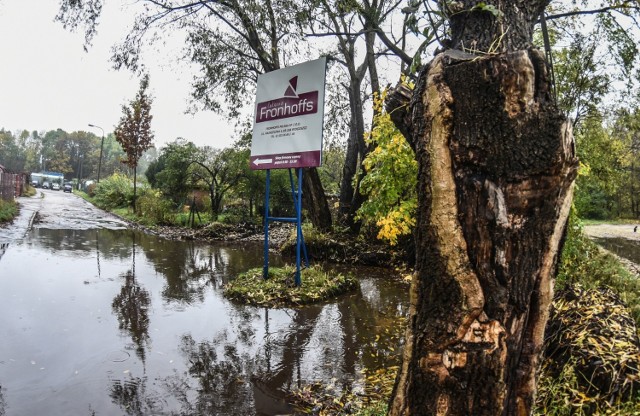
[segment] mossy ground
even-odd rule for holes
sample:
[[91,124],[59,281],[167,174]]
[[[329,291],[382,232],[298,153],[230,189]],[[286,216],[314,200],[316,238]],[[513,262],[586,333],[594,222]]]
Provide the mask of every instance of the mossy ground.
[[239,275],[225,286],[225,297],[253,305],[273,307],[299,306],[323,301],[353,290],[359,286],[354,276],[325,271],[321,266],[315,265],[301,270],[301,286],[295,286],[294,278],[296,269],[294,265],[288,265],[284,267],[269,267],[269,278],[264,280],[262,268],[255,268]]

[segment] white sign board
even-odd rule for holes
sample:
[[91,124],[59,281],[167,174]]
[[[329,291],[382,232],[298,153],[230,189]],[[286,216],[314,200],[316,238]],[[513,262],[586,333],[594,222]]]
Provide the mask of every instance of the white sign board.
[[320,166],[323,134],[324,99],[326,65],[325,57],[261,75],[258,78],[250,162],[252,169],[294,168]]

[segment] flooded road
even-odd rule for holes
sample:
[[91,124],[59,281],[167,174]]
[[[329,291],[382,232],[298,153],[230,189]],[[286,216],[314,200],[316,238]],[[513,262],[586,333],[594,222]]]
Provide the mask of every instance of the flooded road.
[[588,225],[584,227],[585,233],[595,242],[603,248],[618,257],[628,270],[640,277],[640,235],[635,224],[599,224],[597,225]]
[[[262,264],[261,245],[230,246],[171,241],[127,229],[121,221],[97,210],[72,195],[45,190],[45,199],[31,198],[28,203],[41,204],[31,230],[22,234],[0,229],[0,241],[5,243],[5,252],[0,257],[0,415],[272,415],[293,413],[282,398],[287,391],[317,381],[342,389],[364,390],[363,371],[397,365],[398,337],[394,336],[408,310],[407,287],[388,277],[390,271],[371,268],[354,268],[361,282],[360,289],[333,302],[297,309],[271,309],[248,307],[227,301],[222,294],[223,285],[237,273]],[[271,263],[275,265],[283,261],[272,255]],[[91,216],[85,223],[82,215]]]

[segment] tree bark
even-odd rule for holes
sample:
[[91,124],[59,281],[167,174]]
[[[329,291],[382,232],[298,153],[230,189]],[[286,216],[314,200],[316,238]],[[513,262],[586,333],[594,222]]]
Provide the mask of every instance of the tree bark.
[[365,133],[361,87],[362,78],[364,75],[364,71],[350,71],[351,77],[348,88],[350,108],[350,127],[342,179],[340,188],[339,205],[340,220],[352,229],[355,228],[354,218],[355,212],[353,205],[355,196],[359,192],[358,187],[354,187],[353,180],[357,173],[359,164],[362,158],[361,152],[364,142],[364,133]]
[[[553,288],[553,280],[572,198],[573,184],[577,170],[571,125],[559,112],[549,94],[549,81],[542,55],[534,50],[476,56],[453,50],[440,54],[421,72],[410,106],[396,114],[395,119],[414,147],[419,165],[416,240],[416,268],[411,290],[411,308],[402,365],[390,404],[390,415],[527,415],[531,413],[536,389],[536,375]],[[397,108],[403,100],[396,95],[389,103]]]
[[304,206],[307,210],[307,214],[313,225],[321,231],[326,231],[330,229],[332,225],[331,214],[318,172],[316,168],[308,168],[303,174],[303,198]]

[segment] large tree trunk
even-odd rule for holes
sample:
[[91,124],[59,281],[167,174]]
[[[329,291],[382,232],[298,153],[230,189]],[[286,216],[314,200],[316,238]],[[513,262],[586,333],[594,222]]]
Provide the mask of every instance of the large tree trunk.
[[303,174],[303,198],[304,206],[307,211],[308,216],[314,226],[320,230],[325,231],[330,229],[332,225],[332,221],[331,214],[325,193],[318,173],[317,168],[308,168]]
[[408,114],[396,114],[396,120],[411,122],[400,126],[410,136],[419,164],[416,271],[411,290],[411,310],[402,365],[391,402],[390,415],[530,415],[536,390],[535,379],[552,292],[557,258],[563,238],[577,167],[570,124],[558,111],[549,94],[549,82],[543,58],[536,50],[478,56],[452,50],[438,55],[420,75]]
[[347,225],[353,230],[355,227],[354,219],[355,211],[353,205],[355,195],[359,193],[357,187],[354,187],[353,180],[357,173],[359,164],[361,160],[361,150],[364,145],[364,137],[365,129],[364,124],[363,109],[360,86],[363,78],[355,76],[356,71],[353,71],[352,79],[350,81],[348,90],[350,107],[350,128],[340,189],[339,204],[340,221]]

